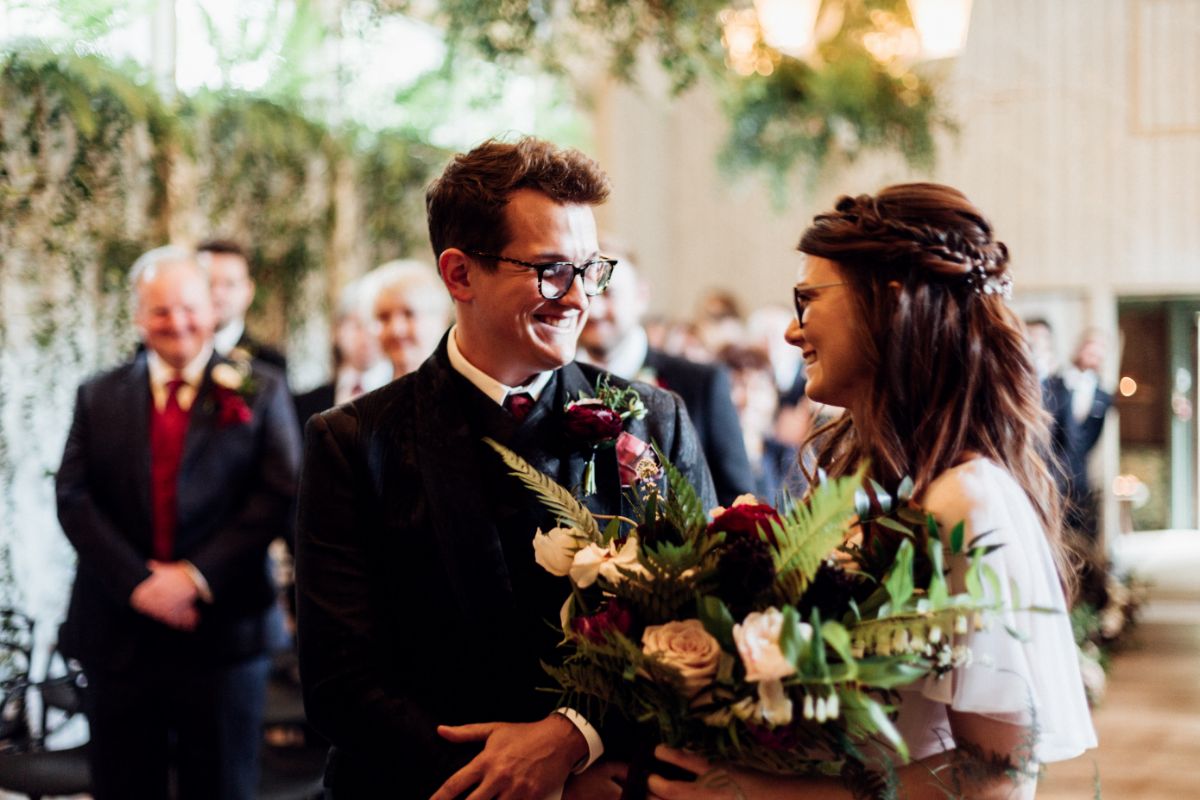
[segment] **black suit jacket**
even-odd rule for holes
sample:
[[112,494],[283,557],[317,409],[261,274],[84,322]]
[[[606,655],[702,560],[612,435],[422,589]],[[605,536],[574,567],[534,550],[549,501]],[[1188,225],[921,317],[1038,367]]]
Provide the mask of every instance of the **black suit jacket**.
[[747,456],[737,413],[732,401],[732,389],[729,375],[722,366],[694,362],[650,348],[644,365],[654,372],[662,387],[674,392],[681,397],[694,424],[711,473],[719,502],[729,506],[738,495],[755,492],[755,478]]
[[[417,372],[311,419],[307,428],[297,536],[298,627],[302,681],[309,720],[335,745],[326,779],[337,797],[426,797],[478,750],[447,744],[436,735],[436,724],[539,719],[555,707],[555,694],[535,693],[536,686],[553,686],[537,662],[554,654],[529,649],[531,627],[554,635],[542,620],[553,617],[570,590],[566,580],[550,576],[534,564],[531,543],[535,525],[552,526],[554,522],[479,438],[484,431],[505,441],[538,468],[568,488],[581,484],[585,458],[562,435],[561,409],[581,391],[592,394],[598,370],[573,363],[559,369],[525,422],[519,425],[450,366],[444,342]],[[698,487],[706,506],[716,500],[687,412],[674,395],[638,384],[649,415],[627,425],[628,432],[657,444]],[[598,492],[586,501],[592,509],[610,514],[623,509],[615,450],[602,450],[597,461]],[[543,619],[530,620],[521,603],[519,577],[526,582],[552,579],[552,604]],[[505,529],[494,519],[498,504],[537,506],[527,525]]]
[[74,417],[56,482],[58,514],[63,529],[78,553],[78,566],[67,617],[60,632],[60,647],[89,666],[112,670],[155,669],[170,663],[229,663],[264,651],[267,644],[265,613],[275,598],[265,554],[270,540],[287,528],[296,488],[300,447],[292,405],[281,375],[273,369],[254,365],[250,422],[220,427],[210,370],[220,357],[211,360],[192,406],[177,489],[178,509],[174,557],[191,561],[208,580],[215,602],[201,605],[201,621],[195,633],[179,632],[134,611],[128,603],[133,589],[149,575],[153,524],[150,471],[149,421],[152,403],[145,353],[130,362],[84,383],[78,390]]
[[336,382],[330,382],[306,392],[294,395],[294,403],[298,422],[302,429],[311,416],[331,408],[335,405],[336,389]]
[[262,342],[244,331],[235,347],[245,350],[249,354],[252,360],[256,360],[275,368],[279,370],[286,379],[287,371],[287,359],[283,352],[272,346]]
[[1112,404],[1112,395],[1098,388],[1087,416],[1081,422],[1074,417],[1072,405],[1072,392],[1061,375],[1056,374],[1044,379],[1042,387],[1044,404],[1053,418],[1051,434],[1054,455],[1058,461],[1060,489],[1072,503],[1081,503],[1090,492],[1087,464],[1090,452],[1099,439],[1108,410]]

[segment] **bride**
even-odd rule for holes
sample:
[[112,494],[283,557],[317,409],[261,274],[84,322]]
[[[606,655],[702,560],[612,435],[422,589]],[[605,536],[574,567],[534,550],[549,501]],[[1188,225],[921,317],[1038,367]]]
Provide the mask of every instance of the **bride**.
[[[1096,745],[1066,610],[1064,584],[1069,582],[1060,535],[1060,501],[1042,455],[1049,450],[1038,382],[1019,323],[1005,301],[1009,295],[1008,252],[979,211],[957,189],[922,182],[890,187],[873,196],[843,197],[832,211],[817,216],[798,246],[807,256],[803,279],[794,289],[797,318],[786,333],[788,342],[801,349],[807,365],[807,393],[812,400],[846,408],[845,415],[816,434],[818,465],[834,477],[851,473],[862,460],[869,460],[871,477],[887,487],[910,475],[919,501],[946,530],[965,520],[967,542],[987,532],[987,543],[1004,545],[985,557],[1000,578],[1006,612],[1004,622],[963,636],[973,662],[903,689],[896,724],[909,746],[911,761],[894,771],[899,797],[1033,798],[1038,764],[1071,758]],[[707,763],[696,755],[660,747],[659,758],[702,776],[693,784],[651,776],[651,796],[671,800],[738,798],[749,800],[851,798],[852,792],[835,778],[785,778]],[[954,590],[962,592],[965,563],[950,564]]]

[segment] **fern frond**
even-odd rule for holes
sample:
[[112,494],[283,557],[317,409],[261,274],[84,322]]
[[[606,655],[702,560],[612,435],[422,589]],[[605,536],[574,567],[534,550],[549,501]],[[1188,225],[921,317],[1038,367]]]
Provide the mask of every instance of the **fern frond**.
[[528,488],[539,496],[544,506],[560,520],[581,531],[592,541],[597,543],[601,542],[601,534],[598,524],[590,511],[577,500],[569,491],[535,468],[514,452],[489,437],[484,437],[483,441],[498,453],[510,469],[512,475],[516,477]]
[[793,507],[784,519],[784,526],[775,528],[777,547],[774,554],[776,570],[776,587],[783,600],[790,604],[797,601],[814,577],[821,563],[844,539],[847,522],[855,515],[855,494],[861,485],[864,471],[861,467],[855,475],[823,482],[814,489],[807,501]]
[[669,491],[663,506],[663,512],[666,519],[688,538],[693,538],[707,526],[707,517],[701,501],[695,489],[688,480],[667,458],[658,445],[654,442],[653,449],[666,474]]

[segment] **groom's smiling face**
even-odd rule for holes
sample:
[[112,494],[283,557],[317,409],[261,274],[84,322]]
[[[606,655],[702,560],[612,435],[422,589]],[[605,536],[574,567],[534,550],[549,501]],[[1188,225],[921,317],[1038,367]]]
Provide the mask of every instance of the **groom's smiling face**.
[[[539,291],[537,270],[500,260],[492,272],[476,264],[470,277],[475,296],[468,311],[475,327],[487,341],[486,363],[476,365],[510,387],[520,385],[537,373],[558,368],[574,359],[579,335],[586,320],[589,301],[577,277],[566,294],[555,301],[544,298]],[[525,189],[514,192],[504,210],[511,240],[497,255],[533,263],[569,261],[581,264],[599,254],[596,226],[590,205],[558,203],[540,191]]]

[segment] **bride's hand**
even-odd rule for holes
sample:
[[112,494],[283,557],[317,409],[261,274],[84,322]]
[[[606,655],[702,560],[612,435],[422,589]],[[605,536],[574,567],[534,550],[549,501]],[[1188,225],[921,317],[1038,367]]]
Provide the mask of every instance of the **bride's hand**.
[[788,779],[724,765],[715,765],[698,755],[684,751],[659,746],[654,754],[660,760],[698,775],[696,782],[671,781],[657,775],[650,775],[648,786],[652,798],[656,800],[784,800],[789,797],[799,797],[793,790],[798,789],[794,782]]

